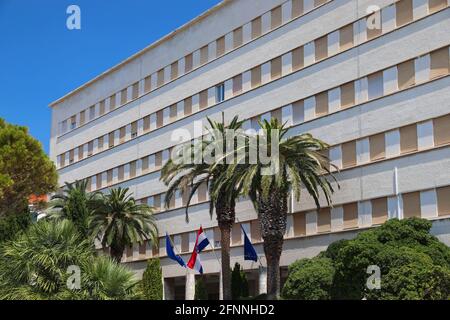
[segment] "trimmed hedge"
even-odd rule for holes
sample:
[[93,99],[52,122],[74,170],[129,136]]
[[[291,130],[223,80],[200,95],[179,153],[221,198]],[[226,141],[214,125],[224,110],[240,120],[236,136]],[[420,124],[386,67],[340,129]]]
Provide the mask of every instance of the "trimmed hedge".
[[147,300],[163,300],[163,290],[162,273],[159,259],[149,259],[147,263],[147,267],[144,272],[142,282],[141,281],[143,299]]

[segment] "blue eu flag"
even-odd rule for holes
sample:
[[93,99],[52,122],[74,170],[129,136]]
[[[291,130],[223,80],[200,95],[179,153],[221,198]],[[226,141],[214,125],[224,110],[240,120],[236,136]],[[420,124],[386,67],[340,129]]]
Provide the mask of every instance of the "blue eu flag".
[[183,267],[186,267],[186,265],[182,258],[178,255],[175,254],[170,238],[168,234],[166,232],[166,248],[167,256],[171,259],[177,262]]
[[241,227],[244,234],[244,260],[248,260],[252,261],[257,262],[258,258],[257,254],[253,246],[246,233],[244,229],[241,224]]

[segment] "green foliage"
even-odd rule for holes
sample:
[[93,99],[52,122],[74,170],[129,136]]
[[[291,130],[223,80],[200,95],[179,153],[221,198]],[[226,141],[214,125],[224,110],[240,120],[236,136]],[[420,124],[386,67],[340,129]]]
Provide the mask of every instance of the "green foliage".
[[241,268],[240,264],[239,263],[235,263],[235,265],[232,271],[231,276],[231,285],[232,299],[235,300],[242,298],[245,298],[249,296],[249,291],[247,278],[245,273]]
[[28,197],[33,194],[39,195],[48,193],[55,190],[57,183],[57,176],[56,169],[53,163],[44,152],[41,145],[37,140],[30,136],[27,128],[6,123],[3,119],[0,119],[0,215],[13,214],[24,211],[27,205]]
[[144,204],[137,204],[134,198],[128,194],[130,189],[116,188],[118,189],[111,189],[109,195],[100,195],[101,199],[98,203],[97,207],[89,220],[90,233],[100,241],[103,247],[110,247],[111,256],[119,263],[123,255],[125,248],[132,245],[137,242],[141,243],[145,240],[149,240],[153,243],[156,243],[158,238],[158,232],[155,219],[152,213],[152,208]]
[[12,239],[16,236],[20,234],[27,229],[31,222],[31,216],[27,209],[26,211],[16,215],[9,215],[5,217],[0,217],[0,243]]
[[203,277],[200,277],[196,279],[195,288],[195,295],[194,300],[208,300],[208,294],[206,286],[204,282]]
[[[391,219],[380,227],[359,233],[354,240],[343,240],[330,245],[328,249],[312,260],[301,260],[291,265],[289,277],[283,290],[283,295],[290,298],[295,295],[289,293],[306,289],[310,292],[320,289],[319,283],[311,281],[309,275],[318,270],[320,265],[324,263],[321,258],[333,262],[323,269],[322,277],[334,274],[331,285],[323,288],[329,298],[338,299],[450,299],[450,249],[429,233],[432,225],[430,221],[416,218],[403,220]],[[380,267],[381,275],[381,289],[369,290],[365,284],[369,276],[366,271],[369,265],[375,265]],[[306,261],[315,266],[312,270],[308,271],[309,266]],[[304,272],[299,270],[304,267]]]
[[289,276],[282,290],[282,297],[286,299],[315,300],[327,300],[331,299],[330,292],[333,283],[334,271],[332,260],[328,258],[320,257],[316,257],[311,259],[302,259],[295,262],[289,266]]
[[89,231],[89,218],[100,204],[101,199],[99,193],[88,193],[87,188],[88,180],[81,181],[76,181],[73,183],[66,183],[66,184],[62,193],[54,195],[51,200],[47,211],[49,219],[66,219],[72,221],[78,230],[85,238],[89,238],[91,235]]
[[[134,284],[133,273],[109,259],[95,256],[90,242],[81,236],[72,222],[67,220],[57,221],[47,221],[43,220],[31,225],[25,233],[19,236],[15,240],[4,243],[0,249],[0,299],[36,300],[49,299],[53,300],[68,299],[123,299],[132,297]],[[81,274],[81,288],[72,290],[67,287],[68,280],[73,274],[69,272],[68,266],[79,266]]]
[[141,283],[141,287],[143,298],[147,300],[163,300],[163,292],[162,273],[159,259],[155,258],[156,259],[149,259],[147,263],[147,267],[143,274],[143,278]]

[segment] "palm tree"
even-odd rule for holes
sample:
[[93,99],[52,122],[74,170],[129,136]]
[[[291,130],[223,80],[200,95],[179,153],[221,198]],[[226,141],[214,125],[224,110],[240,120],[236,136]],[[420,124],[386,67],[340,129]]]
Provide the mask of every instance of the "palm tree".
[[47,210],[48,218],[53,219],[66,219],[72,221],[80,233],[86,238],[90,237],[88,221],[98,203],[99,197],[99,193],[91,193],[87,192],[87,188],[88,180],[84,180],[78,181],[78,180],[73,183],[66,183],[62,193],[60,194],[56,194],[52,197]]
[[[161,180],[169,187],[166,194],[165,201],[166,208],[178,189],[184,194],[188,195],[186,207],[186,220],[188,223],[188,210],[193,196],[201,184],[206,183],[209,191],[215,188],[216,179],[225,170],[227,165],[222,163],[218,164],[214,162],[209,163],[202,158],[203,161],[196,163],[177,161],[173,159],[169,159],[162,169],[161,176]],[[221,233],[221,251],[222,281],[223,297],[226,301],[231,299],[231,281],[230,258],[230,239],[231,229],[235,221],[235,201],[239,194],[238,190],[231,189],[226,191],[224,190],[217,190],[217,195],[210,193],[210,215],[212,216],[215,208],[216,216]],[[203,140],[199,149],[195,145],[191,145],[189,149],[191,159],[195,158],[197,152],[201,152],[203,156],[207,149],[213,149],[212,146],[222,147],[224,152],[227,143],[226,138],[226,134],[227,130],[233,130],[238,133],[242,126],[242,122],[238,121],[238,117],[234,117],[227,127],[222,123],[216,122],[208,119],[211,128],[208,128],[210,139],[207,141]],[[215,151],[210,154],[215,159]],[[227,191],[228,197],[224,196]]]
[[334,177],[330,172],[330,161],[323,153],[328,148],[327,144],[307,134],[286,138],[287,129],[276,119],[272,119],[271,122],[265,121],[259,124],[262,129],[260,135],[247,137],[249,143],[253,138],[260,142],[267,142],[267,150],[271,150],[273,139],[277,139],[279,143],[278,157],[273,157],[280,170],[265,175],[263,170],[268,170],[271,164],[264,164],[259,157],[253,164],[248,161],[250,151],[261,151],[261,143],[248,144],[246,148],[247,152],[243,164],[230,165],[217,181],[216,188],[213,193],[218,194],[228,187],[233,193],[237,189],[249,196],[258,214],[261,230],[265,255],[267,262],[268,299],[274,299],[279,296],[280,276],[279,263],[283,245],[283,237],[286,231],[288,204],[289,197],[292,190],[297,201],[300,200],[301,189],[304,188],[313,198],[318,208],[320,207],[319,198],[321,190],[328,204],[331,204],[331,195],[334,191],[332,185],[324,174],[329,174],[333,181]]
[[[38,300],[49,299],[53,300],[80,299],[93,299],[97,300],[122,299],[133,297],[135,281],[133,272],[105,257],[96,257],[90,241],[83,237],[71,221],[67,220],[42,220],[30,226],[26,232],[15,239],[4,244],[0,249],[0,299],[25,300]],[[68,270],[69,266],[80,266],[81,278],[81,288],[68,289],[67,281],[72,274]]]
[[119,188],[115,189],[111,189],[109,195],[101,195],[103,201],[97,207],[89,220],[89,226],[91,235],[99,240],[103,248],[110,247],[110,255],[116,262],[120,263],[125,248],[132,245],[137,242],[141,243],[146,240],[148,240],[155,245],[158,238],[158,232],[155,219],[152,213],[152,208],[145,204],[137,204],[134,198],[128,194],[130,188]]

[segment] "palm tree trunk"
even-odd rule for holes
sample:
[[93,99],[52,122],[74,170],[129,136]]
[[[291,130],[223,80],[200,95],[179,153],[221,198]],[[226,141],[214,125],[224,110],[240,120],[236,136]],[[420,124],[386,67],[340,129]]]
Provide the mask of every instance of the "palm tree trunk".
[[264,242],[264,250],[267,263],[267,296],[269,300],[277,299],[280,293],[280,261],[286,228],[287,220],[287,193],[280,190],[271,190],[270,194],[265,198],[260,195],[258,200],[259,204],[259,217],[261,228],[262,237]]
[[231,300],[231,280],[230,257],[230,243],[231,227],[227,226],[220,226],[221,234],[221,257],[222,279],[222,284],[223,300]]

